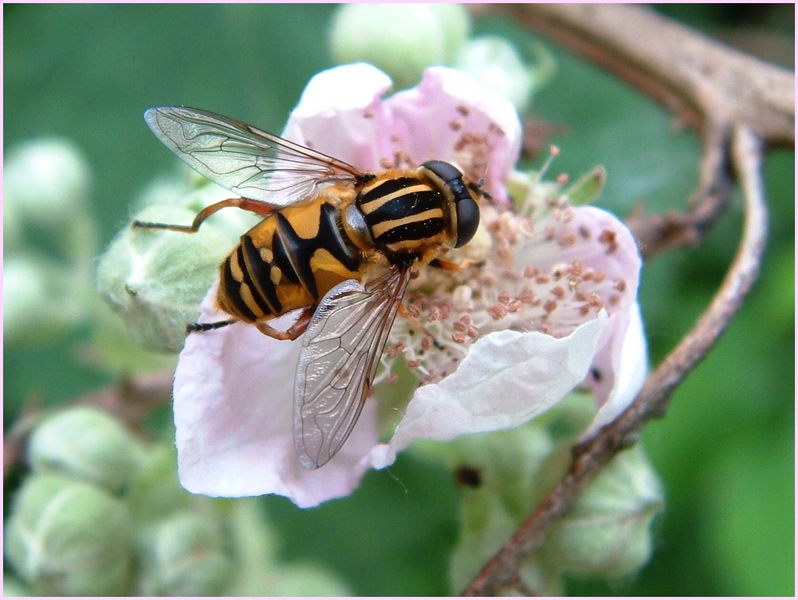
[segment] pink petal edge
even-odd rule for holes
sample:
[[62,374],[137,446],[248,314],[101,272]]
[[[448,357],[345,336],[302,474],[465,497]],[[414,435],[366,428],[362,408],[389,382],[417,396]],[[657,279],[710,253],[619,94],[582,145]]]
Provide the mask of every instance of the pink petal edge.
[[[190,335],[180,356],[175,374],[174,411],[179,479],[189,492],[213,496],[236,497],[266,494],[285,495],[300,507],[310,507],[330,499],[347,495],[356,488],[367,466],[361,460],[377,442],[376,406],[372,401],[365,408],[352,435],[343,450],[324,468],[312,471],[304,470],[295,458],[292,435],[293,373],[301,342],[274,341],[246,324],[235,324],[218,330]],[[214,309],[215,285],[203,302],[200,320],[207,323],[225,316]]]

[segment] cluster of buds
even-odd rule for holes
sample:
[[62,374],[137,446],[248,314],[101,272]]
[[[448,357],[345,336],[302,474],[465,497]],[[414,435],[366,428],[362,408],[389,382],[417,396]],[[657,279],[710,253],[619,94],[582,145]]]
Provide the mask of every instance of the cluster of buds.
[[[323,568],[300,564],[279,564],[274,557],[276,543],[258,505],[245,499],[229,506],[187,493],[178,486],[174,451],[166,445],[143,443],[108,413],[89,407],[74,407],[51,415],[35,426],[26,448],[31,472],[15,495],[5,526],[5,557],[13,575],[7,576],[5,590],[23,595],[68,596],[107,596],[316,595],[322,593],[348,594],[348,590]],[[249,564],[258,564],[258,569],[248,569]]]

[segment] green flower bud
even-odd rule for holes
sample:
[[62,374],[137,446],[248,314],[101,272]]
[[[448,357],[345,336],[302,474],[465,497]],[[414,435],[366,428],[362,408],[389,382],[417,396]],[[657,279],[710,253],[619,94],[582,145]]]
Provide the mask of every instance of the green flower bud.
[[276,536],[266,519],[261,503],[255,498],[243,498],[229,501],[224,506],[227,516],[225,531],[229,533],[232,550],[236,558],[236,575],[225,593],[230,596],[280,595],[271,590],[271,580],[274,567],[274,557],[278,543]]
[[138,465],[139,451],[137,445],[122,425],[104,411],[88,407],[77,407],[62,411],[48,418],[33,431],[29,442],[28,451],[33,469],[41,472],[52,471],[77,479],[82,479],[116,493],[125,487]]
[[125,595],[128,591],[131,563],[128,551],[129,537],[129,518],[124,504],[99,488],[89,484],[50,474],[35,474],[28,479],[19,491],[5,529],[5,557],[18,577],[38,595],[62,596],[67,595],[84,596]]
[[487,490],[500,496],[505,507],[512,515],[525,516],[529,504],[547,492],[546,484],[540,485],[541,475],[540,470],[545,464],[553,449],[550,437],[542,428],[532,423],[515,429],[464,437],[454,442],[460,457],[460,467],[465,466],[472,468],[479,472],[481,483],[477,489]]
[[307,563],[297,563],[277,566],[268,578],[263,593],[276,597],[307,597],[316,596],[339,597],[349,596],[353,593],[340,579],[329,570],[319,565]]
[[[98,268],[98,288],[102,296],[125,317],[129,332],[136,342],[153,351],[178,352],[183,344],[187,324],[196,321],[199,313],[199,306],[218,274],[219,265],[233,247],[225,233],[207,222],[196,233],[188,234],[166,230],[127,228],[118,234],[100,260]],[[177,206],[152,205],[136,216],[139,221],[179,224],[191,223],[196,212]]]
[[87,348],[87,361],[94,367],[114,376],[119,377],[150,373],[161,370],[174,369],[176,356],[146,350],[140,344],[136,343],[127,329],[124,319],[119,313],[113,311],[110,305],[102,301],[97,301],[94,306],[92,314],[92,334],[91,343]]
[[26,231],[32,228],[38,229],[34,247],[54,258],[40,261],[48,266],[46,294],[59,300],[56,307],[51,306],[47,312],[36,316],[43,321],[45,337],[52,337],[48,329],[54,322],[72,324],[85,318],[87,280],[91,273],[96,252],[96,226],[87,206],[91,176],[87,163],[77,148],[68,140],[57,138],[44,138],[26,142],[14,147],[6,157],[4,185],[6,221],[3,226],[10,242],[6,247],[23,248]]
[[[462,437],[446,444],[449,455],[444,455],[446,464],[458,466],[455,472],[463,497],[460,512],[460,536],[451,561],[450,572],[453,591],[458,592],[475,576],[479,569],[515,531],[520,523],[562,477],[569,467],[571,455],[570,447],[590,422],[595,412],[595,401],[590,394],[571,393],[555,407],[526,425],[510,430]],[[561,573],[556,561],[542,560],[538,555],[525,560],[521,575],[522,586],[544,595],[558,595],[561,591]],[[507,588],[501,594],[523,595],[524,589]]]
[[[148,184],[139,196],[135,203],[141,211],[153,206],[172,207],[182,207],[196,214],[206,207],[217,202],[231,197],[231,193],[222,187],[212,183],[181,163],[182,174],[156,178]],[[237,242],[241,234],[250,228],[262,218],[250,212],[231,207],[217,212],[203,223],[201,230],[210,227],[228,236],[231,245]],[[190,224],[190,220],[181,222],[181,224]]]
[[541,472],[554,448],[546,430],[532,423],[515,429],[462,437],[446,445],[456,452],[456,462],[450,463],[457,466],[455,472],[463,497],[460,512],[460,535],[450,563],[450,577],[453,591],[459,591],[470,581],[480,568],[501,546],[514,531],[521,520],[550,487],[550,477]]
[[342,596],[351,595],[351,590],[333,574],[320,565],[301,563],[275,563],[274,556],[278,543],[275,535],[266,519],[261,503],[255,498],[229,500],[223,504],[217,501],[214,508],[225,508],[225,531],[228,535],[230,548],[235,557],[235,573],[224,593],[230,596]]
[[180,486],[176,471],[177,460],[174,447],[161,445],[154,445],[146,449],[139,469],[131,480],[126,496],[135,523],[151,524],[174,512],[185,509],[192,503],[203,499],[191,495]]
[[497,552],[517,527],[517,518],[507,510],[500,495],[490,490],[475,490],[464,497],[460,509],[460,529],[459,538],[450,560],[449,575],[452,591],[459,592],[470,582],[487,560]]
[[188,208],[186,198],[197,186],[192,186],[189,181],[189,174],[197,172],[187,167],[183,168],[183,163],[180,165],[181,172],[158,176],[149,181],[137,196],[133,204],[138,211],[149,206],[159,204],[169,206],[182,206]]
[[393,80],[397,87],[407,87],[417,82],[426,67],[451,63],[467,37],[470,27],[468,14],[462,6],[454,4],[347,4],[340,6],[335,16],[331,31],[331,46],[334,60],[339,63],[367,61],[385,71]]
[[534,90],[533,72],[523,61],[512,44],[504,38],[496,36],[488,36],[470,40],[462,47],[455,62],[455,67],[465,72],[478,81],[510,100],[519,112],[523,112],[529,107]]
[[588,487],[564,518],[557,524],[548,537],[542,551],[549,561],[570,573],[600,575],[606,577],[618,577],[633,574],[647,562],[651,553],[651,523],[656,514],[661,511],[664,503],[662,485],[641,447],[638,445],[618,455]]
[[592,393],[580,392],[570,392],[557,405],[536,419],[535,425],[545,429],[556,443],[565,447],[570,460],[570,448],[584,433],[595,417],[597,410],[595,398]]
[[522,562],[519,571],[520,590],[512,590],[512,595],[517,596],[523,596],[528,595],[530,590],[538,596],[553,597],[555,596],[560,597],[564,596],[563,582],[563,578],[559,570],[556,565],[548,564],[536,557],[532,559],[528,558]]
[[[202,227],[212,226],[229,239],[231,249],[234,244],[238,242],[241,235],[263,219],[263,217],[241,209],[231,207],[215,213]],[[215,184],[203,180],[204,184],[191,190],[184,198],[185,206],[196,213],[214,203],[231,197],[231,192]]]
[[6,158],[4,173],[4,193],[6,211],[11,204],[15,213],[25,220],[60,227],[65,219],[71,219],[75,210],[83,211],[89,190],[90,174],[86,161],[79,150],[70,141],[59,138],[43,138],[25,142],[11,149]]
[[48,260],[28,253],[6,255],[4,263],[3,294],[4,298],[3,320],[5,342],[11,344],[38,344],[58,337],[80,322],[84,315],[66,299],[67,283],[64,279],[64,273]]
[[137,543],[137,551],[139,567],[139,596],[208,596],[221,594],[230,581],[233,566],[230,559],[224,552],[224,544],[215,522],[206,515],[188,511],[169,516],[144,530]]

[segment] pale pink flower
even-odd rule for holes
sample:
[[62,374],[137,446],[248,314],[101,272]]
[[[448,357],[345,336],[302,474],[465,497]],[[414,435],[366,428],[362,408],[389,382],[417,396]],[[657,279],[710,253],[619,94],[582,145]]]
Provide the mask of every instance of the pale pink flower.
[[[189,491],[214,496],[284,495],[303,508],[351,493],[367,468],[391,465],[397,453],[419,438],[446,440],[463,434],[518,426],[545,411],[582,383],[593,388],[599,408],[594,429],[618,415],[639,389],[646,366],[645,344],[636,299],[640,259],[630,232],[615,217],[594,207],[569,207],[552,186],[549,192],[522,200],[519,214],[502,206],[507,200],[505,184],[519,155],[521,128],[512,105],[453,69],[429,68],[418,86],[383,99],[391,84],[387,76],[370,65],[355,64],[324,71],[311,80],[285,128],[284,136],[342,159],[368,172],[417,164],[433,158],[453,162],[500,201],[495,207],[483,201],[481,228],[470,244],[446,257],[456,261],[469,255],[485,262],[484,267],[454,273],[426,268],[410,285],[405,301],[413,323],[398,317],[389,338],[376,385],[391,385],[393,361],[401,355],[421,382],[404,409],[391,440],[381,444],[378,438],[376,401],[370,398],[349,440],[329,463],[317,470],[303,470],[294,454],[292,431],[293,377],[301,342],[275,341],[243,323],[188,337],[175,373],[174,402],[180,480]],[[224,319],[214,308],[215,288],[203,303],[200,322]]]

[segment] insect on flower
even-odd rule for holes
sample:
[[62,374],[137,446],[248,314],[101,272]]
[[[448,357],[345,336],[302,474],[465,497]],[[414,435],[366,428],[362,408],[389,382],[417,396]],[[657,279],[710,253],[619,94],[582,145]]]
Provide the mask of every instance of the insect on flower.
[[[443,260],[440,256],[447,249],[461,247],[473,237],[479,225],[479,199],[488,195],[449,162],[431,160],[413,169],[393,169],[378,173],[365,173],[350,164],[230,118],[202,110],[175,106],[148,109],[144,118],[156,136],[180,158],[205,177],[240,196],[216,202],[199,212],[190,226],[134,221],[133,226],[194,233],[208,216],[225,207],[236,207],[263,216],[263,220],[241,236],[240,242],[222,264],[217,299],[218,307],[231,317],[224,321],[189,324],[188,332],[205,332],[239,321],[252,324],[262,333],[278,340],[293,340],[304,334],[294,385],[294,444],[301,466],[311,469],[324,465],[341,449],[357,421],[368,393],[384,346],[412,274],[427,265],[456,271],[463,266]],[[284,332],[272,327],[270,320],[293,311],[301,311],[295,322]]]

